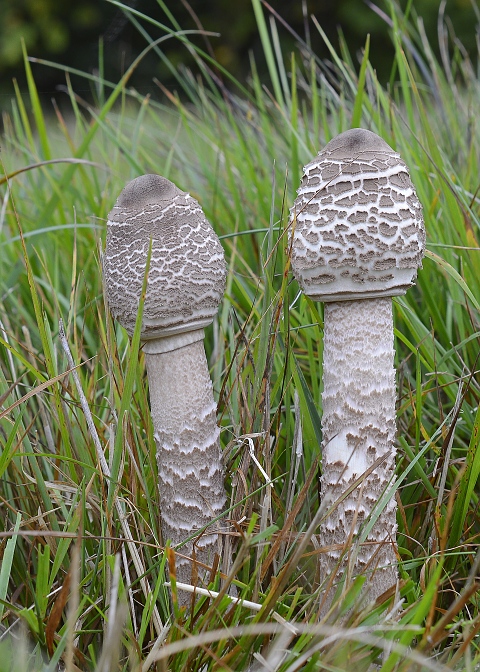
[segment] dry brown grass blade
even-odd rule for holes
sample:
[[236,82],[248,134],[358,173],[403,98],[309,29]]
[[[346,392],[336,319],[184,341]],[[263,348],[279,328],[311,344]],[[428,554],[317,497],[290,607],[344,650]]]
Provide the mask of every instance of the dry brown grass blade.
[[22,375],[17,378],[0,397],[0,405],[4,405],[3,404],[12,392],[20,382],[27,372],[25,371]]
[[465,627],[464,629],[464,635],[465,639],[454,655],[449,661],[450,666],[453,670],[456,664],[464,659],[465,654],[468,648],[478,634],[480,630],[480,615],[469,625],[471,626],[467,634]]
[[0,419],[6,416],[14,409],[32,397],[38,394],[54,384],[60,381],[67,376],[73,371],[95,358],[91,358],[83,362],[52,378],[37,386],[12,404],[7,408],[0,412]]
[[48,652],[51,657],[54,652],[54,640],[57,629],[60,622],[63,611],[70,595],[71,569],[70,569],[66,576],[61,589],[52,607],[45,629],[45,638]]
[[292,510],[288,516],[282,529],[279,533],[262,565],[260,576],[261,580],[263,580],[279,549],[283,540],[287,542],[290,537],[289,533],[295,519],[303,505],[307,494],[318,468],[318,463],[319,459],[315,458],[307,477],[306,481],[299,494]]
[[386,459],[387,455],[381,456],[357,479],[352,484],[333,504],[326,512],[324,506],[320,506],[311,523],[292,556],[280,572],[279,576],[274,578],[272,582],[272,589],[265,600],[261,615],[264,616],[273,608],[272,606],[279,598],[283,589],[304,553],[306,547],[319,524],[353,491]]
[[454,618],[466,605],[472,596],[480,590],[480,582],[475,582],[464,591],[445,613],[421,644],[419,648],[424,652],[432,648],[446,637],[450,636],[450,632],[446,629],[451,626]]
[[[69,602],[67,622],[67,641],[64,660],[65,660],[65,672],[74,672],[75,667],[74,663],[75,649],[74,641],[75,635],[77,616],[80,603],[80,559],[81,537],[79,534],[72,550],[71,561],[69,573],[70,579]],[[80,662],[85,663],[82,653]]]
[[110,169],[106,166],[98,163],[83,159],[75,158],[62,158],[58,159],[47,160],[40,162],[21,167],[21,168],[12,172],[11,173],[0,178],[0,185],[7,183],[14,177],[27,171],[53,164],[63,163],[88,165],[104,169],[110,172]]
[[[422,665],[424,669],[434,672],[450,672],[451,668],[444,665],[436,660],[432,662],[422,655],[396,642],[391,642],[384,637],[384,633],[392,630],[395,626],[361,626],[354,628],[343,628],[339,626],[330,626],[322,624],[297,624],[299,634],[311,635],[315,639],[311,648],[305,651],[304,655],[298,658],[296,662],[306,663],[313,654],[336,643],[354,641],[384,650],[388,647],[409,661]],[[151,662],[166,662],[171,656],[189,649],[193,650],[198,647],[202,648],[211,643],[224,640],[233,640],[248,637],[266,636],[277,635],[284,631],[285,626],[271,623],[257,623],[255,624],[245,624],[227,628],[217,629],[191,636],[185,632],[185,638],[166,645],[151,658]],[[294,662],[295,667],[290,667],[291,670],[300,669]],[[228,654],[221,661],[228,660]],[[158,669],[170,669],[164,666]]]
[[[236,343],[234,351],[232,355],[230,363],[224,375],[221,389],[219,395],[218,408],[223,404],[224,409],[218,419],[218,424],[221,424],[222,419],[231,397],[236,383],[238,384],[242,382],[240,373],[243,369],[247,358],[252,367],[255,372],[255,364],[251,349],[251,343],[248,339],[245,332],[247,326],[253,319],[255,302],[252,302],[252,306],[245,322],[240,327],[239,333],[236,337]],[[237,365],[238,373],[227,395],[226,388],[230,375],[231,370],[235,363]],[[245,350],[239,363],[237,363],[237,356],[241,343],[245,345]],[[237,323],[240,324],[238,317],[237,317],[234,308],[233,310]]]
[[[59,322],[59,334],[62,346],[66,355],[69,364],[71,368],[67,373],[73,372],[73,377],[90,433],[94,442],[99,463],[104,477],[111,478],[110,469],[106,461],[102,446],[93,419],[87,400],[83,391],[79,377],[76,371],[77,366],[73,366],[74,362],[65,332],[62,319]],[[120,501],[116,495],[114,502],[118,517],[124,534],[127,541],[127,545],[137,574],[140,579],[140,585],[146,598],[152,591],[151,587],[146,577],[147,573],[145,565],[141,556],[136,547],[136,542],[134,539],[128,523],[127,516]],[[153,620],[158,636],[163,630],[163,624],[159,614],[157,606],[155,606],[153,612]]]

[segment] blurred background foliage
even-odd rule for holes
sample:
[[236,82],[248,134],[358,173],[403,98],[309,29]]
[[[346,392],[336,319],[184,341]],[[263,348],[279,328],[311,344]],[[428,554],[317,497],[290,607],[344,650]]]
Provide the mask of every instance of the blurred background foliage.
[[[100,62],[107,79],[117,81],[126,68],[145,45],[145,39],[113,0],[4,0],[0,0],[0,108],[8,108],[13,91],[12,78],[17,79],[21,88],[25,87],[22,47],[22,39],[29,56],[53,61],[87,72],[97,72]],[[380,79],[385,80],[390,72],[393,54],[388,32],[388,9],[382,0],[291,0],[270,0],[264,7],[278,13],[285,24],[276,19],[284,53],[288,53],[288,43],[294,44],[293,30],[312,45],[320,57],[328,57],[325,46],[309,17],[313,14],[337,49],[341,33],[353,55],[364,46],[367,33],[371,35],[370,59]],[[124,4],[174,29],[176,21],[182,29],[194,30],[200,28],[220,34],[216,36],[190,36],[191,40],[207,51],[240,81],[244,81],[250,69],[250,54],[259,55],[261,50],[254,14],[250,0],[125,0]],[[475,49],[475,35],[471,28],[479,14],[476,0],[402,0],[400,4],[407,10],[422,17],[426,32],[432,44],[437,45],[437,21],[441,10],[448,17],[450,32],[467,51]],[[141,63],[131,83],[142,93],[155,92],[154,77],[167,87],[173,84],[171,73],[153,53]],[[36,63],[34,73],[39,91],[47,100],[57,95],[65,84],[65,74],[58,70]],[[170,61],[176,66],[193,64],[193,58],[179,40],[170,39],[161,46]],[[154,39],[162,34],[156,26],[142,22],[143,26]],[[79,95],[89,98],[85,82],[81,79],[75,89]],[[103,40],[103,57],[98,46]],[[264,63],[263,59],[257,58],[257,64]]]

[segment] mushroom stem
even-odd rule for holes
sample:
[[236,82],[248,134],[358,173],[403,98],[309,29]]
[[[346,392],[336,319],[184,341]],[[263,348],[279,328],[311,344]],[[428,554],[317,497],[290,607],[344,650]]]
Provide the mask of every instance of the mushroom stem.
[[[359,548],[357,542],[350,553],[353,536],[371,514],[394,473],[395,453],[395,383],[391,297],[404,294],[414,282],[425,249],[425,232],[421,206],[404,161],[384,140],[371,131],[356,128],[346,131],[330,141],[304,169],[304,173],[292,211],[293,234],[292,269],[306,295],[315,300],[325,302],[323,425],[324,441],[322,492],[327,503],[344,496],[321,531],[322,545],[333,546],[321,561],[325,580],[339,568],[339,577],[344,573],[347,586],[352,574],[366,573],[369,578],[365,592],[373,599],[395,584],[397,579],[395,546],[396,520],[395,501],[391,498],[367,535],[366,544]],[[370,466],[372,470],[352,493],[345,495],[346,489],[365,474]],[[328,584],[327,605],[333,596]],[[342,548],[350,549],[344,558]]]
[[[326,581],[336,570],[348,582],[348,578],[363,573],[370,577],[368,592],[369,599],[375,599],[397,582],[396,531],[396,501],[391,498],[361,547],[351,553],[354,538],[391,481],[395,468],[395,403],[396,399],[394,357],[393,318],[391,297],[327,303],[324,311],[323,394],[323,441],[321,495],[329,508],[379,457],[385,456],[384,460],[330,515],[319,530],[321,547],[332,547],[328,552],[320,554],[321,579]],[[329,604],[333,596],[333,589],[325,602]]]
[[[180,550],[188,557],[177,557],[178,577],[182,583],[197,578],[190,556],[207,566],[211,564],[221,541],[216,528],[203,531],[221,511],[226,500],[223,484],[223,472],[215,403],[203,344],[204,328],[212,323],[224,294],[227,271],[224,253],[219,240],[197,201],[163,176],[149,174],[135,178],[124,187],[109,215],[104,263],[106,298],[112,314],[133,337],[149,250],[151,254],[140,336],[144,346],[150,389],[151,409],[158,459],[163,541],[171,540],[174,545],[189,540]],[[197,567],[200,580],[204,579],[207,570]]]
[[[175,336],[148,343],[145,353],[152,415],[157,452],[163,540],[170,539],[174,546],[202,529],[221,513],[225,504],[222,457],[219,441],[219,431],[216,421],[216,406],[203,343],[203,330],[196,332],[201,338],[186,345],[181,345],[173,349],[179,339]],[[178,549],[180,554],[191,557],[194,551],[197,561],[211,567],[216,553],[221,553],[218,532],[220,525],[218,521],[203,532],[198,540],[194,539]],[[190,583],[192,575],[192,563],[184,557],[176,556],[177,579],[184,583]],[[155,353],[155,344],[160,343],[163,350],[167,342],[171,350]],[[206,570],[199,566],[198,573],[201,581],[205,577]]]

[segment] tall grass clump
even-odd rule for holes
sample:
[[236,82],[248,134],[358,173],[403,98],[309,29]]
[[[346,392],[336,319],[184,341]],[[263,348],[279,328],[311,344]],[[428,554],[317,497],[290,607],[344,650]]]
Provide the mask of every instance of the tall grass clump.
[[[380,83],[369,59],[369,38],[361,55],[351,54],[342,39],[336,50],[313,17],[311,29],[319,32],[331,54],[322,62],[299,35],[295,53],[282,52],[281,31],[289,29],[258,0],[252,0],[270,79],[261,82],[253,58],[248,85],[233,81],[170,16],[171,27],[118,3],[145,38],[145,49],[117,84],[89,74],[94,101],[81,100],[70,84],[71,71],[64,67],[69,108],[41,104],[30,59],[25,55],[28,95],[16,88],[10,111],[3,118],[0,237],[0,669],[37,670],[348,670],[476,670],[480,664],[479,544],[480,397],[480,133],[476,112],[480,99],[478,67],[439,17],[439,59],[425,35],[421,19],[404,15],[396,2],[387,2],[384,16],[396,52],[389,83]],[[415,289],[394,301],[398,379],[398,476],[376,508],[397,497],[400,589],[370,605],[362,604],[360,576],[321,621],[318,614],[327,579],[317,574],[319,506],[322,309],[303,296],[289,272],[288,210],[294,198],[304,164],[337,133],[359,125],[380,134],[405,159],[424,209],[428,252]],[[163,175],[198,199],[225,247],[229,268],[226,298],[206,339],[228,476],[230,535],[226,541],[236,560],[230,576],[211,571],[210,593],[197,599],[193,610],[178,610],[171,559],[182,548],[165,550],[161,543],[154,441],[148,405],[144,361],[137,337],[130,342],[105,311],[100,268],[106,216],[126,181],[149,171]],[[129,78],[145,53],[155,53],[178,77],[174,90],[152,82],[152,95],[143,96],[130,86]],[[196,57],[196,72],[173,68],[161,48],[166,39],[177,39]],[[239,601],[231,602],[225,590],[234,581]],[[156,42],[148,36],[152,25],[165,31]]]

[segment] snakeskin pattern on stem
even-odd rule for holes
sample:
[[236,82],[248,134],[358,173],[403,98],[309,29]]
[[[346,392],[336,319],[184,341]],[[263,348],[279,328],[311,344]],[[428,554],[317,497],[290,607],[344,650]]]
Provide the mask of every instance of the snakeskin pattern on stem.
[[[151,411],[157,448],[160,500],[163,540],[171,539],[173,546],[193,535],[221,513],[225,505],[224,474],[212,387],[202,340],[167,353],[146,355],[147,370],[150,389]],[[195,544],[195,553],[197,560],[211,567],[215,554],[220,551],[217,530],[222,526],[217,522],[200,535]],[[177,555],[177,579],[188,584],[191,579],[191,563]],[[191,556],[193,544],[189,542],[178,550],[180,554]],[[206,573],[200,566],[198,573],[201,579]]]
[[352,557],[353,541],[393,477],[395,469],[396,396],[395,383],[392,300],[384,298],[325,304],[323,371],[323,440],[321,488],[322,500],[330,507],[379,457],[386,456],[385,460],[334,510],[320,528],[320,545],[330,551],[319,555],[322,580],[328,578],[336,569],[341,556],[347,551],[339,567],[338,578],[342,576],[349,563],[350,577],[364,572],[370,580],[369,597],[374,599],[396,583],[396,503],[394,497],[390,499],[365,541]]

